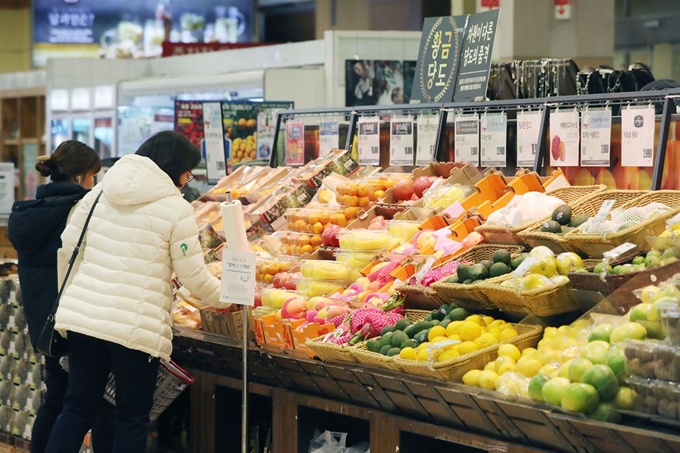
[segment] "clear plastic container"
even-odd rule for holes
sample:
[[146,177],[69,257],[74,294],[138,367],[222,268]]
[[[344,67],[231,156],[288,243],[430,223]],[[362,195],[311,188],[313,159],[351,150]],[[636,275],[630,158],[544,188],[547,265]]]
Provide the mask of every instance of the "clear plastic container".
[[332,208],[328,207],[323,209],[310,209],[306,208],[296,209],[290,209],[286,211],[287,229],[291,231],[315,234],[321,234],[327,227],[327,225],[336,225],[342,227],[347,226],[348,221],[341,208]]
[[279,244],[278,252],[285,255],[297,256],[301,256],[307,253],[312,253],[319,249],[322,243],[321,235],[310,234],[284,231],[273,233],[272,237],[276,238]]
[[438,185],[435,189],[431,189],[426,192],[423,198],[424,205],[431,209],[438,210],[442,210],[447,208],[457,201],[461,202],[473,193],[473,189],[456,184]]
[[676,346],[680,346],[680,308],[676,308],[661,311],[661,315],[665,333],[667,334],[669,340],[672,344]]
[[656,415],[673,419],[680,419],[680,384],[652,379],[645,379],[632,377],[625,380],[625,384],[635,392],[634,406],[633,411],[647,414]]
[[380,251],[341,251],[336,253],[336,261],[344,264],[350,268],[355,269],[362,269],[372,262],[376,255],[380,253]]
[[418,221],[396,220],[391,220],[388,224],[387,229],[391,236],[405,241],[410,241],[420,231],[419,226],[422,222]]
[[622,344],[628,361],[626,368],[627,374],[640,378],[657,379],[669,381],[680,382],[680,350],[676,347],[666,343],[650,341],[627,341]]
[[274,280],[274,276],[281,272],[287,272],[294,268],[298,263],[299,261],[296,257],[280,255],[275,258],[268,259],[262,258],[258,258],[256,262],[256,281],[267,284],[271,284]]
[[303,260],[301,263],[301,273],[304,278],[316,280],[346,282],[350,274],[350,270],[347,265],[341,262],[334,261],[314,260]]
[[344,281],[329,281],[306,279],[302,278],[297,285],[297,291],[299,292],[308,298],[320,296],[329,296],[337,292],[344,290],[347,286]]
[[382,230],[371,230],[357,229],[355,230],[349,230],[341,232],[338,236],[340,248],[344,250],[357,251],[368,251],[385,250],[394,241],[388,231]]
[[274,288],[265,288],[261,290],[262,298],[262,306],[269,308],[278,309],[282,308],[286,301],[293,298],[297,297],[301,297],[304,295],[297,291],[293,291]]

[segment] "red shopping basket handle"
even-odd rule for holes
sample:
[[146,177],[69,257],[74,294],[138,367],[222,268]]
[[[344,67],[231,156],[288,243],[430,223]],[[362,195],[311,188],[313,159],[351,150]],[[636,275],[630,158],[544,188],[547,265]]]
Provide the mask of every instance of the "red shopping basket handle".
[[172,360],[168,362],[161,362],[161,364],[164,368],[167,371],[173,376],[178,379],[187,384],[190,385],[194,384],[195,380],[191,375],[179,366]]

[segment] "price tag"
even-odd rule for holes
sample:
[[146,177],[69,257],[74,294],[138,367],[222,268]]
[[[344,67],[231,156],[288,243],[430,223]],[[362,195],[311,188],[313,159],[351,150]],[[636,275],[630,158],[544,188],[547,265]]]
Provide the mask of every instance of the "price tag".
[[240,305],[254,306],[255,292],[256,256],[254,252],[230,249],[224,249],[222,253],[222,275],[221,284],[220,301]]
[[213,103],[203,103],[203,118],[204,140],[206,159],[206,173],[209,184],[213,184],[226,175],[225,142],[223,132],[222,110],[221,103],[217,102]]
[[611,110],[608,108],[604,110],[590,111],[583,112],[581,118],[581,166],[585,167],[592,166],[599,166],[610,167],[611,123]]
[[439,117],[438,113],[437,115],[422,115],[417,118],[417,139],[416,162],[416,166],[423,166],[435,161],[435,154],[437,139],[437,132]]
[[653,167],[653,155],[655,120],[655,111],[652,107],[641,109],[625,109],[621,111],[622,133],[622,166],[643,167]]
[[456,201],[451,206],[444,210],[444,213],[451,217],[449,218],[456,219],[460,217],[460,216],[466,212],[467,212],[460,202]]
[[507,137],[507,117],[505,112],[498,114],[486,114],[481,117],[481,133],[480,137],[481,153],[481,165],[484,167],[496,167],[505,168],[507,165],[506,151]]
[[414,165],[413,141],[413,120],[409,118],[401,119],[392,118],[390,125],[390,165]]
[[285,161],[286,165],[294,166],[299,165],[304,165],[304,125],[303,121],[288,121],[286,124],[286,146]]
[[538,146],[540,131],[540,126],[542,114],[539,110],[535,112],[518,112],[517,117],[517,167],[533,167]]
[[530,256],[525,258],[523,262],[511,273],[512,276],[518,278],[523,277],[536,262],[538,260],[535,258]]
[[612,260],[616,259],[626,253],[636,248],[637,245],[630,243],[625,243],[620,245],[609,251],[603,253],[603,257]]
[[339,126],[337,121],[321,121],[319,127],[319,157],[323,157],[329,152],[333,150],[339,149]]
[[616,200],[611,199],[609,200],[605,200],[602,205],[594,219],[596,222],[600,223],[604,221],[616,202]]
[[479,121],[476,113],[471,115],[460,115],[455,118],[455,162],[470,162],[479,167]]
[[560,167],[579,166],[579,112],[573,110],[569,111],[557,111],[552,113],[550,117],[550,132],[551,136],[550,149],[550,165],[554,167],[562,166]]
[[380,159],[380,121],[378,117],[365,117],[359,119],[358,144],[359,165],[379,165]]

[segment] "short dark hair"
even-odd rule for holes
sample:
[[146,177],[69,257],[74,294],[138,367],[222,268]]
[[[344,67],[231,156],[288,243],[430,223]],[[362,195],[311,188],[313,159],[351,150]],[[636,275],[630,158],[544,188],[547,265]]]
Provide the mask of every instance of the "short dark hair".
[[176,186],[180,186],[179,178],[184,173],[192,170],[197,167],[201,160],[201,153],[185,136],[173,131],[163,131],[154,135],[144,142],[136,152],[137,155],[148,157],[162,170],[168,175]]
[[74,181],[76,177],[85,175],[89,173],[95,174],[99,172],[102,166],[100,158],[96,152],[89,146],[81,142],[73,140],[68,140],[61,143],[50,156],[40,156],[35,166],[36,170],[44,177],[50,176],[53,182],[70,181]]

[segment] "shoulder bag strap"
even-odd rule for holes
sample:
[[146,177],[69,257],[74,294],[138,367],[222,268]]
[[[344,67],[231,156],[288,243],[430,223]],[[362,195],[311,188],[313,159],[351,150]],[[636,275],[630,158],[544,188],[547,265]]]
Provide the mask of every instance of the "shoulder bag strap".
[[100,191],[93,203],[84,224],[76,246],[73,251],[71,258],[69,260],[68,268],[60,288],[58,295],[47,320],[53,320],[59,305],[59,301],[64,290],[77,257],[89,224],[95,208],[103,192]]

